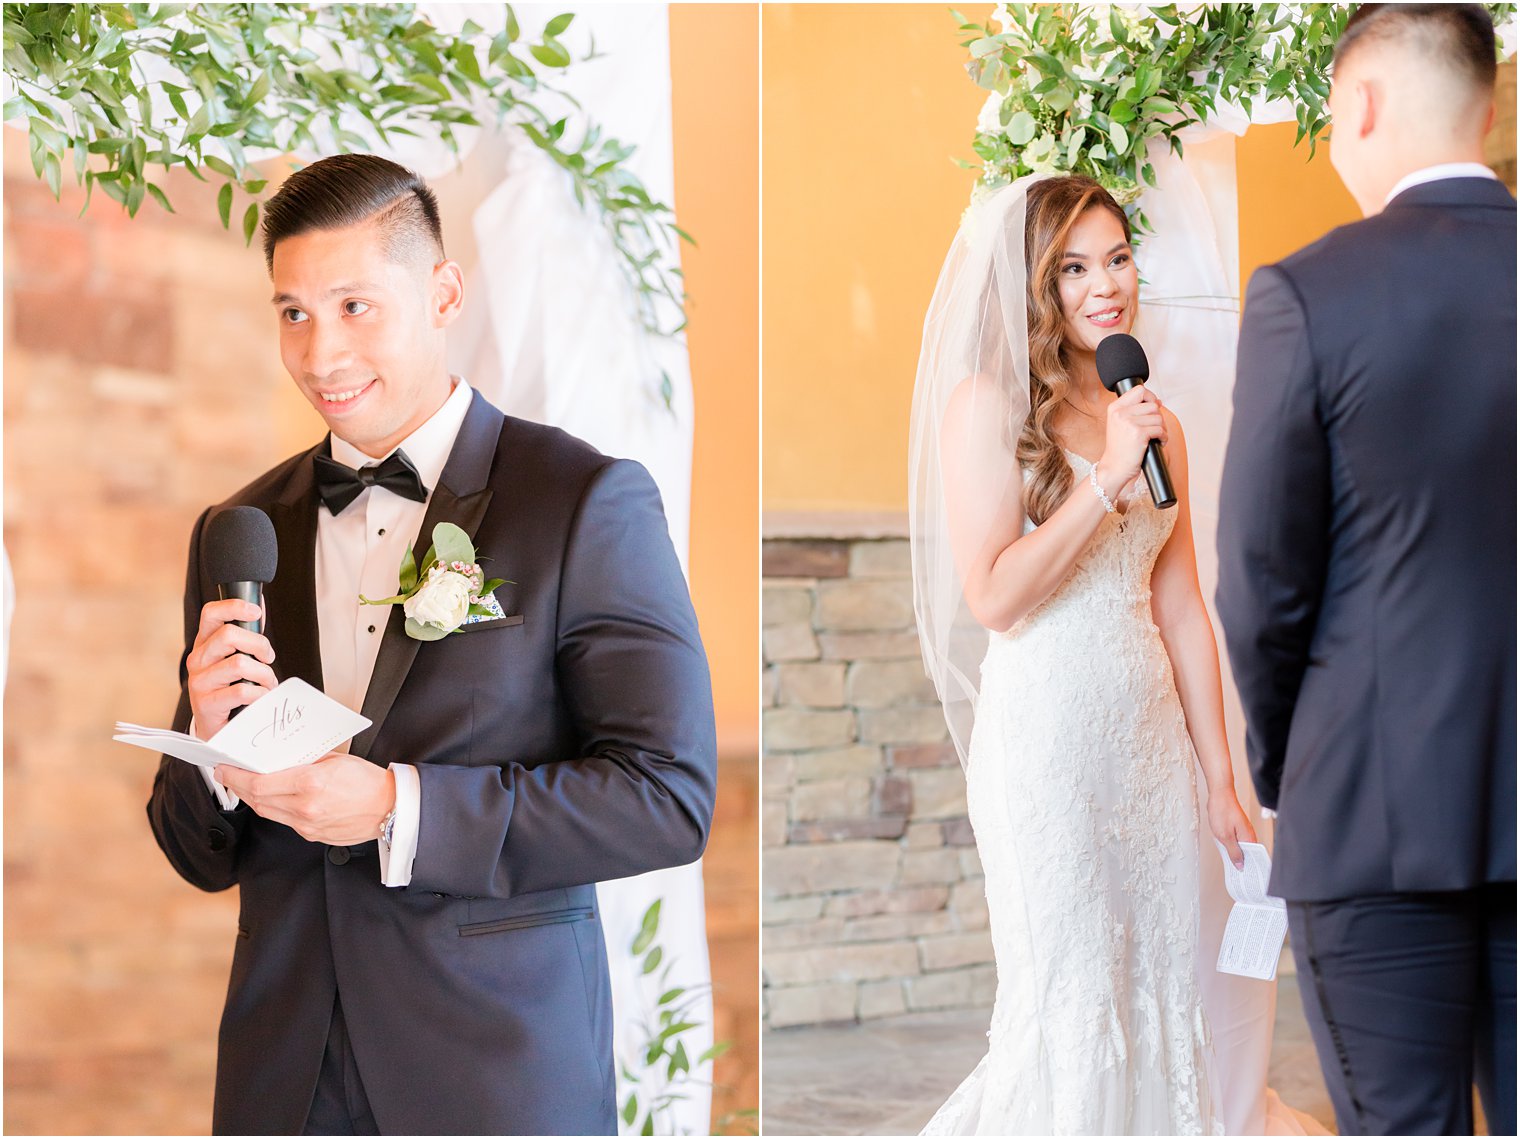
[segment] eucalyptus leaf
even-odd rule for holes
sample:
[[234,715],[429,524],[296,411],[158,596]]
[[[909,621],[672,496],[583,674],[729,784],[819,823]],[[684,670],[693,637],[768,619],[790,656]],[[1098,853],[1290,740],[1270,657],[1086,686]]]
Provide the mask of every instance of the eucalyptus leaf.
[[1006,132],[1009,142],[1016,146],[1023,146],[1029,143],[1034,137],[1037,130],[1037,123],[1033,115],[1024,110],[1019,110],[1010,118]]
[[218,192],[217,206],[222,225],[226,228],[230,227],[230,214],[233,197],[233,188],[231,183],[225,183]]
[[433,549],[439,562],[446,563],[458,562],[475,563],[475,554],[473,543],[467,534],[456,524],[449,522],[443,522],[436,525],[433,531]]
[[450,633],[431,625],[420,623],[409,617],[405,621],[404,629],[407,636],[420,641],[433,641],[441,639]]
[[1109,136],[1114,148],[1114,154],[1123,155],[1129,148],[1129,137],[1123,125],[1117,120],[1110,122]]
[[245,240],[245,246],[250,245],[258,223],[259,211],[259,203],[255,201],[250,203],[245,212],[242,225],[243,233]]

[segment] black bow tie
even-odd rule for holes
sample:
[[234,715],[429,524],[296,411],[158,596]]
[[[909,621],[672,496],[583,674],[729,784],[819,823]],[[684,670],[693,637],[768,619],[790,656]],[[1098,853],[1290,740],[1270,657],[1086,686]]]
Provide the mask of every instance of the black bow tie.
[[355,470],[325,455],[315,455],[315,479],[318,493],[333,515],[339,514],[359,496],[366,487],[381,486],[402,497],[417,502],[426,502],[427,491],[416,468],[399,449],[381,464],[366,466]]

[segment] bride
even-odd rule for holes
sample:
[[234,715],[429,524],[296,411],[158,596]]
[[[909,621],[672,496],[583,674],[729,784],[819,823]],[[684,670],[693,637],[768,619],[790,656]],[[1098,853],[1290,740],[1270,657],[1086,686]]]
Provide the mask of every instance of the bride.
[[[924,656],[966,767],[969,813],[983,867],[998,977],[987,1055],[933,1118],[924,1134],[1202,1134],[1222,1131],[1222,1113],[1200,983],[1197,763],[1206,781],[1208,829],[1237,864],[1254,831],[1236,796],[1225,731],[1218,654],[1197,581],[1188,505],[1187,456],[1181,425],[1146,386],[1115,399],[1099,383],[1094,351],[1104,336],[1133,329],[1139,280],[1124,212],[1099,184],[1081,176],[1035,176],[997,190],[967,211],[930,303],[915,390],[910,471],[915,601]],[[1139,473],[1146,446],[1159,439],[1179,498],[1176,509],[1157,510]]]

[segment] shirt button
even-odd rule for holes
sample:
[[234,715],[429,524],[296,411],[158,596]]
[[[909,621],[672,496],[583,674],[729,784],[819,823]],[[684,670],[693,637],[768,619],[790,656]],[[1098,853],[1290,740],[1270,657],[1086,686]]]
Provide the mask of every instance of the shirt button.
[[350,852],[347,847],[339,846],[334,846],[329,848],[328,853],[328,858],[331,863],[339,866],[344,865],[350,861]]
[[386,532],[386,528],[380,528],[378,531],[378,536],[384,536]]
[[376,625],[368,625],[368,632],[372,634],[376,632]]

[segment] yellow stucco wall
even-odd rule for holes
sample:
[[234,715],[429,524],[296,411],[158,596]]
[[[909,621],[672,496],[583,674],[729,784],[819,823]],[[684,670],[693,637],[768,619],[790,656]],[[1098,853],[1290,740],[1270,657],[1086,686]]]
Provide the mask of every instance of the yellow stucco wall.
[[[973,175],[952,165],[952,157],[969,158],[975,119],[985,94],[965,75],[956,22],[945,5],[768,5],[764,6],[763,498],[767,515],[799,511],[901,511],[906,505],[907,423],[924,309],[973,183]],[[1326,145],[1310,163],[1307,148],[1293,148],[1294,125],[1252,127],[1237,145],[1241,276],[1360,215],[1331,168]],[[970,5],[966,15],[982,19],[986,10]]]

